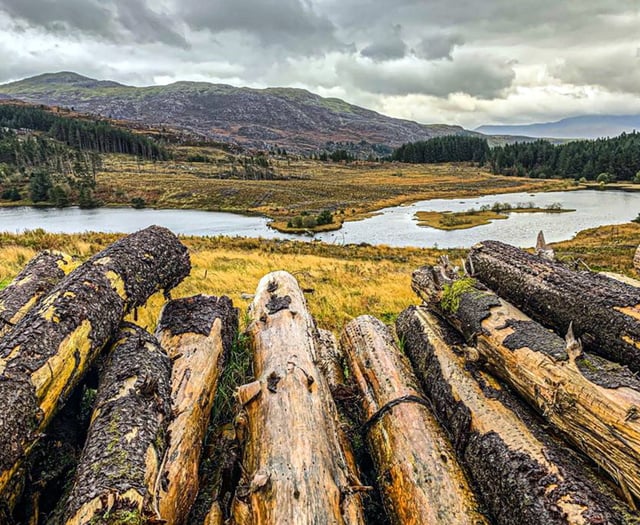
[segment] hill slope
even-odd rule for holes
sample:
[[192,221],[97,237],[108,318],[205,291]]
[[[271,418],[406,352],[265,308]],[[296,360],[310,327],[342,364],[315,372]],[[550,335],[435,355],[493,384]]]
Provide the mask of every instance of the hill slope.
[[251,89],[209,83],[179,82],[167,86],[133,87],[114,82],[94,80],[74,73],[47,74],[0,86],[0,94],[34,103],[71,107],[80,111],[152,125],[183,129],[214,140],[233,141],[250,147],[281,146],[297,150],[313,150],[325,148],[327,142],[365,142],[395,147],[404,143],[449,134],[474,134],[458,126],[438,125],[423,125],[415,122],[388,117],[334,98],[324,98],[304,90],[288,88]]
[[554,122],[523,125],[487,125],[476,128],[477,132],[490,135],[523,135],[541,138],[551,137],[560,138],[578,138],[591,139],[617,136],[624,132],[630,132],[634,130],[640,130],[640,115],[624,115],[620,116],[606,115],[592,115],[567,118]]

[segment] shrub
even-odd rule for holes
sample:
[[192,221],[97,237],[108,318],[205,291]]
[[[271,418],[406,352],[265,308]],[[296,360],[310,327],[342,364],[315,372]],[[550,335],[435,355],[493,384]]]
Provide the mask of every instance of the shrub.
[[334,220],[333,215],[329,210],[323,210],[318,216],[316,220],[318,225],[324,225],[333,223]]
[[134,209],[142,209],[146,207],[146,200],[140,197],[136,197],[131,200],[131,204]]

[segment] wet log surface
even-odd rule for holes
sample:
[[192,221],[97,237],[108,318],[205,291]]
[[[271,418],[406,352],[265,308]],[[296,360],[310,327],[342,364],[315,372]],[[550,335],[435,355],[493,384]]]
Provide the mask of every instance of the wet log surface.
[[[632,504],[631,494],[640,498],[640,380],[625,367],[583,352],[577,341],[571,340],[568,344],[553,332],[542,327],[513,306],[487,290],[480,290],[470,282],[446,286],[448,292],[443,292],[437,283],[439,272],[427,266],[414,272],[413,286],[421,295],[430,299],[425,306],[440,314],[465,336],[468,342],[475,342],[478,353],[492,372],[510,385],[571,442],[599,465],[617,481]],[[449,304],[449,309],[443,308],[443,304]]]
[[455,453],[445,434],[424,402],[419,402],[424,397],[409,364],[396,345],[387,327],[371,316],[361,316],[347,325],[341,337],[341,344],[362,397],[366,421],[364,429],[371,453],[377,466],[379,484],[393,523],[406,525],[423,523],[438,524],[482,524],[487,522],[456,458]]
[[227,355],[230,351],[238,332],[238,312],[228,297],[198,296],[170,301],[162,310],[156,335],[161,345],[167,352],[173,363],[171,381],[171,401],[172,419],[167,430],[168,447],[163,460],[158,484],[155,490],[160,516],[172,525],[179,525],[185,522],[198,491],[198,468],[204,439],[210,417],[220,375]]
[[68,500],[65,524],[70,525],[85,525],[91,523],[106,525],[120,525],[128,522],[142,525],[160,517],[154,493],[166,444],[166,431],[171,409],[171,363],[166,353],[160,346],[156,338],[134,325],[123,323],[115,342],[101,380],[86,443],[81,456],[73,488]]
[[440,320],[423,308],[410,307],[397,318],[397,332],[405,343],[404,347],[428,396],[431,400],[439,420],[444,424],[454,443],[458,456],[468,471],[484,502],[498,525],[508,525],[625,524],[640,523],[640,518],[628,509],[579,457],[545,432],[537,421],[515,398],[490,376],[467,362],[462,352],[463,344]]
[[628,366],[634,371],[640,371],[640,288],[588,271],[574,271],[558,263],[551,262],[509,245],[494,241],[484,241],[471,249],[470,258],[475,276],[499,295],[521,309],[533,319],[561,334],[566,333],[572,321],[575,332],[587,350]]
[[308,311],[302,292],[293,276],[285,272],[274,272],[261,279],[250,311],[251,323],[248,330],[254,351],[254,370],[257,381],[239,388],[238,396],[245,409],[248,433],[243,469],[246,474],[235,495],[234,518],[236,523],[309,525],[316,524],[364,524],[361,498],[356,489],[361,485],[355,472],[350,471],[339,429],[338,415],[327,382],[316,365],[318,356],[318,336],[314,321]]
[[60,252],[44,251],[35,256],[24,268],[5,288],[0,291],[0,337],[4,336],[18,321],[24,317],[29,310],[63,278],[72,270],[72,262],[69,256]]
[[144,304],[151,295],[160,290],[167,292],[179,283],[191,270],[187,250],[170,231],[159,227],[151,227],[120,240],[93,257],[65,278],[0,341],[0,404],[9,408],[0,412],[0,494],[58,408],[64,402],[116,330],[124,315],[136,307]]

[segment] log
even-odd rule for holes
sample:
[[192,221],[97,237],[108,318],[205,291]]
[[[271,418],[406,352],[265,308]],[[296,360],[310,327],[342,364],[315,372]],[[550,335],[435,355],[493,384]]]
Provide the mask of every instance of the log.
[[337,340],[334,334],[328,330],[318,329],[319,336],[318,353],[318,365],[322,373],[326,379],[332,393],[333,393],[339,388],[345,385],[346,380],[343,365],[343,356],[338,346]]
[[[598,479],[583,460],[545,432],[540,425],[516,399],[496,381],[465,358],[464,346],[439,319],[423,308],[410,307],[398,317],[396,324],[399,337],[404,341],[404,348],[428,397],[432,401],[435,413],[450,435],[458,455],[497,525],[544,525],[638,523],[639,517],[630,513],[623,503],[613,496],[611,489]],[[468,349],[467,358],[474,352]]]
[[345,450],[346,444],[341,441],[337,411],[326,380],[316,365],[318,354],[318,334],[302,293],[294,277],[285,272],[273,272],[260,281],[250,312],[251,323],[248,331],[254,351],[254,370],[257,380],[238,389],[238,397],[246,412],[248,437],[244,457],[244,476],[236,493],[233,512],[236,523],[313,525],[318,524],[364,524],[357,473],[350,470]]
[[65,278],[0,341],[0,405],[7,408],[0,413],[0,495],[55,413],[84,375],[117,328],[124,315],[144,303],[153,294],[162,289],[169,291],[189,273],[190,265],[187,250],[170,231],[159,227],[151,227],[120,240],[93,257]]
[[435,268],[425,267],[414,272],[412,284],[415,290],[428,299],[426,306],[444,317],[463,334],[468,342],[475,343],[480,357],[485,360],[491,371],[510,385],[571,442],[599,465],[617,481],[625,492],[640,497],[640,380],[625,367],[612,363],[592,354],[583,353],[581,347],[570,333],[566,345],[563,339],[532,320],[513,306],[487,290],[480,290],[472,279],[466,278],[444,286],[446,293],[438,283],[442,272]]
[[606,358],[626,365],[634,371],[640,371],[640,289],[596,273],[585,271],[574,271],[560,264],[546,260],[509,245],[494,241],[485,241],[473,247],[469,256],[474,276],[502,297],[522,310],[533,319],[561,334],[567,333],[569,325],[573,323],[574,332],[581,340],[586,350]]
[[346,326],[341,337],[341,344],[361,395],[366,421],[363,428],[376,468],[380,487],[388,513],[395,524],[476,524],[487,523],[462,469],[456,459],[454,450],[430,410],[408,362],[397,346],[388,328],[380,321],[370,316],[360,316]]
[[67,503],[65,525],[86,525],[90,523],[105,525],[120,525],[124,523],[146,524],[160,518],[154,493],[166,444],[166,431],[171,405],[171,362],[155,337],[135,325],[123,323],[118,334],[101,380],[86,443],[80,458],[75,480]]
[[25,316],[28,311],[64,277],[72,270],[72,262],[69,256],[60,252],[44,251],[34,257],[24,268],[5,288],[0,291],[0,337],[4,336],[17,322]]
[[180,525],[185,522],[198,491],[198,470],[203,443],[216,393],[218,381],[223,365],[236,337],[238,329],[238,312],[228,297],[198,296],[170,301],[162,310],[156,334],[159,341],[173,363],[171,379],[171,401],[172,419],[167,429],[168,445],[163,461],[158,485],[155,490],[160,516],[170,524]]

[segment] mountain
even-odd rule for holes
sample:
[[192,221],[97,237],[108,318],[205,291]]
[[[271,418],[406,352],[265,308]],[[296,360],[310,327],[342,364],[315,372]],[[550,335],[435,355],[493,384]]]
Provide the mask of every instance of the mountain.
[[324,98],[302,89],[284,88],[254,89],[198,82],[179,82],[165,86],[133,87],[109,81],[100,81],[69,72],[45,74],[0,86],[0,95],[38,104],[71,107],[78,111],[154,126],[185,130],[215,140],[233,142],[250,147],[278,146],[300,151],[324,149],[329,142],[349,142],[396,147],[404,143],[450,134],[474,134],[459,126],[439,125],[425,125],[410,121],[388,117],[335,98]]
[[487,125],[479,127],[475,131],[489,135],[524,135],[531,137],[546,138],[550,137],[559,138],[578,138],[591,139],[617,136],[624,132],[631,132],[635,130],[640,130],[640,115],[590,115],[567,118],[554,122],[523,125]]

